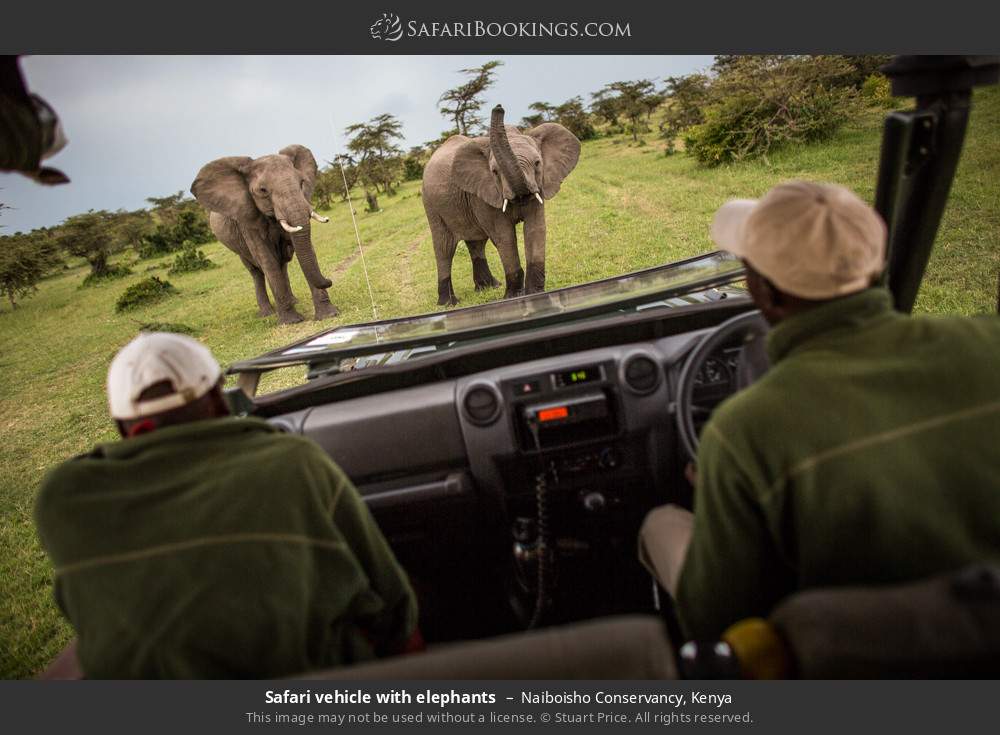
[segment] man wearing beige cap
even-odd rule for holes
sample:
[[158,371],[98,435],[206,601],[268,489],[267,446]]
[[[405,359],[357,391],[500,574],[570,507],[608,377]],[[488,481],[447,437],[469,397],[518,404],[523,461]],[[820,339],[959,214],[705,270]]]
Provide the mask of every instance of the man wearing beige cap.
[[758,382],[719,405],[702,431],[697,461],[693,525],[687,547],[668,542],[684,535],[684,515],[671,508],[653,510],[642,529],[641,549],[647,563],[674,594],[681,625],[688,638],[714,639],[740,619],[766,615],[782,598],[800,589],[856,584],[883,584],[915,579],[1000,557],[1000,321],[995,315],[971,318],[913,317],[894,312],[889,292],[875,285],[884,265],[886,229],[877,213],[842,186],[797,181],[776,186],[760,201],[735,200],[719,208],[710,231],[718,246],[744,259],[750,296],[772,327],[765,344],[773,366]]
[[316,444],[302,437],[282,433],[260,419],[231,417],[221,390],[222,372],[208,349],[192,338],[174,334],[141,334],[117,354],[108,371],[108,405],[123,438],[62,464],[46,475],[35,506],[39,536],[54,565],[56,601],[78,634],[77,656],[84,675],[97,678],[197,678],[276,677],[360,661],[404,650],[418,641],[415,599],[406,577],[349,479]]

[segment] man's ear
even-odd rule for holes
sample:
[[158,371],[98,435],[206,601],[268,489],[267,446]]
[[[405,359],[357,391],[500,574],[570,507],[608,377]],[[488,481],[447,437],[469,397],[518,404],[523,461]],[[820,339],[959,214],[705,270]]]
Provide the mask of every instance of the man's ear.
[[744,260],[744,265],[746,269],[746,280],[748,289],[755,304],[767,321],[772,324],[781,319],[784,314],[779,303],[782,295],[765,277],[760,274]]

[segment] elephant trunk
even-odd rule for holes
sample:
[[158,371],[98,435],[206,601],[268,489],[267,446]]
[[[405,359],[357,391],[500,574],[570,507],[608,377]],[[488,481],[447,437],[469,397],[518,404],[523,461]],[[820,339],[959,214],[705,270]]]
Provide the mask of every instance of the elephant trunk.
[[528,196],[532,193],[529,188],[523,173],[517,161],[507,136],[504,124],[504,110],[500,104],[492,109],[489,137],[491,149],[503,176],[510,185],[515,197],[521,197]]
[[328,289],[333,283],[323,275],[320,269],[315,251],[311,241],[311,228],[307,225],[302,231],[291,234],[290,237],[301,268],[307,281],[315,289]]
[[307,281],[314,289],[328,289],[333,283],[322,274],[311,238],[311,227],[310,216],[312,209],[295,182],[295,186],[289,186],[273,195],[275,207],[274,215],[291,241],[300,266]]

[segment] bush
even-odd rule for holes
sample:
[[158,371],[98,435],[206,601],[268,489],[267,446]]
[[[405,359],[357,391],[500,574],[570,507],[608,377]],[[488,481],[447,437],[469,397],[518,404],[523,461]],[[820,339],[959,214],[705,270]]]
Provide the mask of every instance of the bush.
[[116,280],[129,275],[132,273],[132,269],[126,265],[122,264],[108,265],[103,271],[98,273],[91,271],[82,282],[81,287],[89,287],[99,285],[108,281]]
[[153,275],[127,288],[117,300],[115,308],[116,313],[127,311],[159,301],[166,297],[177,293],[177,289],[168,281],[164,281]]
[[795,141],[810,142],[828,137],[856,111],[858,106],[856,89],[843,83],[850,69],[842,58],[827,56],[809,57],[738,57],[711,86],[709,104],[703,109],[704,121],[689,128],[683,137],[685,148],[702,163],[709,166],[763,156],[785,143]]
[[219,266],[209,259],[201,250],[196,248],[195,244],[189,240],[184,241],[182,252],[176,256],[172,265],[168,271],[168,275],[175,275],[209,269],[216,268]]
[[424,168],[423,162],[417,156],[407,156],[403,161],[403,181],[413,181],[422,179]]
[[895,102],[891,92],[891,84],[889,79],[880,73],[876,73],[869,76],[862,85],[860,91],[861,97],[865,104],[870,107],[887,108],[894,106]]
[[139,332],[168,332],[193,336],[199,333],[198,329],[182,323],[160,322],[139,323]]
[[180,213],[175,223],[171,225],[161,224],[150,234],[143,237],[141,243],[136,249],[139,257],[144,259],[161,256],[182,249],[186,240],[190,241],[196,245],[211,242],[215,239],[203,211],[189,209]]

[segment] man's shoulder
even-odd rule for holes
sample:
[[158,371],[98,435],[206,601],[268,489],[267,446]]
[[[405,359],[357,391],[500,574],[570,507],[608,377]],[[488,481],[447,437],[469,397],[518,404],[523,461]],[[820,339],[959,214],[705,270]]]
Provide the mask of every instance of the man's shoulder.
[[773,425],[780,415],[786,411],[789,405],[797,400],[798,382],[790,372],[786,364],[783,362],[771,367],[768,372],[751,385],[735,393],[722,402],[713,412],[710,423],[713,428],[723,434],[730,435],[742,433],[750,429],[762,429]]

